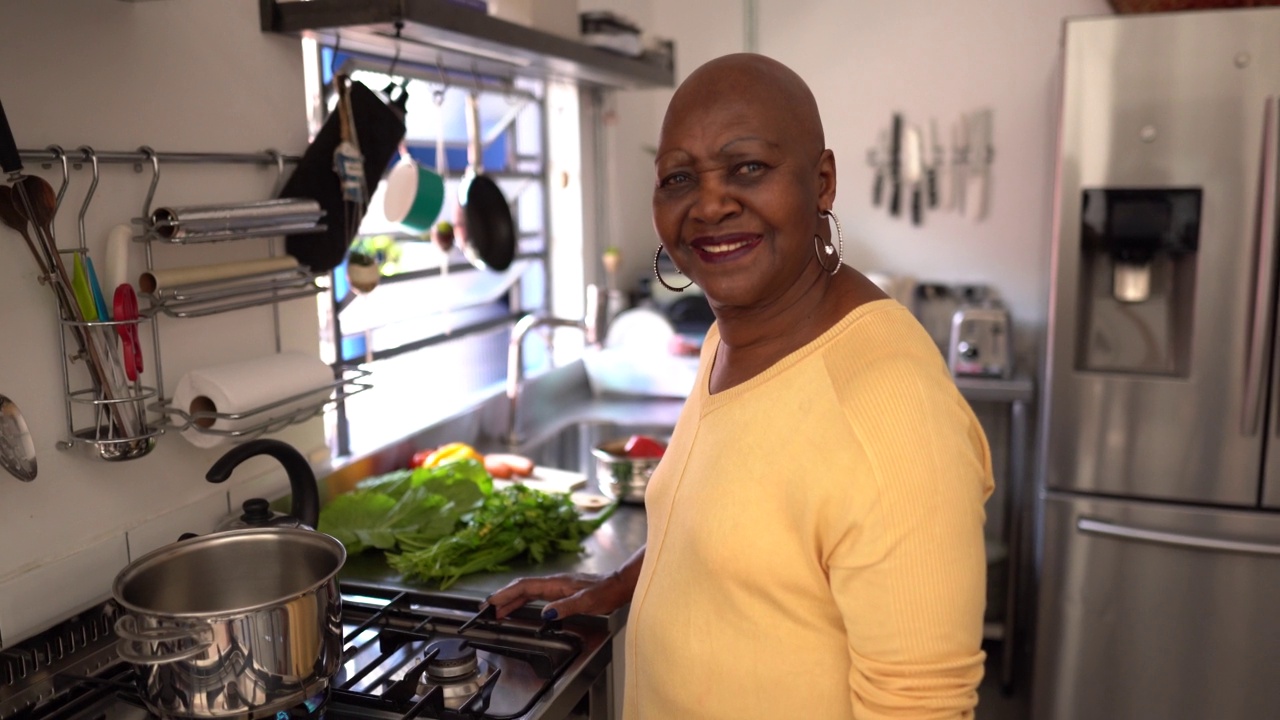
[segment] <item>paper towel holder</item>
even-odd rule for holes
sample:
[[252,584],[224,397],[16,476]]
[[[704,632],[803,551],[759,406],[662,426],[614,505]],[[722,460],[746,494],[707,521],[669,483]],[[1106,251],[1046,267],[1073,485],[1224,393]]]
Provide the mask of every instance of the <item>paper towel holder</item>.
[[[163,412],[170,418],[168,427],[178,432],[190,430],[239,442],[250,440],[265,434],[276,432],[288,426],[303,422],[324,412],[333,405],[372,387],[362,380],[372,373],[367,370],[355,368],[344,371],[344,377],[328,385],[309,390],[241,412],[229,413],[216,411],[211,403],[204,404],[196,402],[186,409],[170,404],[163,406]],[[248,420],[248,425],[232,430],[215,429],[218,420],[236,424]],[[296,407],[291,407],[309,398],[315,401]],[[288,407],[288,412],[273,415],[273,411]]]

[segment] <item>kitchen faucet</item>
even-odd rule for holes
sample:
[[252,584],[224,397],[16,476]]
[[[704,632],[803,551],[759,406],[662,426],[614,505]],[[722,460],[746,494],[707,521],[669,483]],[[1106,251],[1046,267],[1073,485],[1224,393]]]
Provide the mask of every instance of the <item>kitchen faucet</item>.
[[508,409],[506,429],[504,440],[508,446],[514,448],[521,440],[517,432],[518,408],[524,380],[523,340],[531,330],[541,327],[556,327],[577,328],[583,332],[588,346],[603,342],[607,315],[602,289],[594,285],[588,285],[585,318],[576,320],[548,315],[529,314],[518,320],[513,328],[508,347],[508,359],[506,393],[508,400]]

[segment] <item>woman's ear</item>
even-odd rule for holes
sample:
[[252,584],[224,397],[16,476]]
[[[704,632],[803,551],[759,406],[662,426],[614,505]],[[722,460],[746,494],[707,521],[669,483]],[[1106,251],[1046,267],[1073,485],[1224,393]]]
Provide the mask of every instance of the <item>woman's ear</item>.
[[833,150],[825,149],[820,157],[818,165],[818,193],[819,209],[828,209],[833,207],[836,194],[837,177],[835,160]]

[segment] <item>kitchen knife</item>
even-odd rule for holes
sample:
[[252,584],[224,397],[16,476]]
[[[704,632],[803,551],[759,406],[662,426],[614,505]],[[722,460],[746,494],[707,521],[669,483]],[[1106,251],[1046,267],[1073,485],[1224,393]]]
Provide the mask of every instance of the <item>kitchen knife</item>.
[[989,110],[982,110],[972,114],[968,122],[969,134],[968,146],[970,155],[966,176],[965,189],[966,204],[965,215],[973,220],[981,220],[986,217],[988,208],[988,181],[991,147],[991,115]]
[[962,114],[958,120],[952,127],[952,139],[953,165],[951,174],[952,186],[952,197],[956,211],[965,215],[966,200],[965,196],[966,176],[969,170],[970,155],[969,142],[969,131],[967,117]]
[[925,148],[925,172],[926,196],[928,207],[936,209],[939,205],[939,161],[941,154],[941,148],[939,144],[937,122],[932,117],[929,122],[929,129],[928,142]]
[[892,117],[892,124],[890,141],[889,164],[889,180],[890,184],[889,211],[892,216],[899,216],[901,208],[901,167],[902,139],[903,126],[901,114],[894,113]]
[[873,184],[873,206],[877,207],[881,205],[883,198],[884,183],[888,172],[888,162],[889,144],[887,131],[881,131],[878,136],[877,144],[872,154],[871,160],[875,168],[875,174]]
[[903,158],[902,181],[909,189],[911,194],[910,203],[911,218],[914,225],[922,224],[923,216],[922,195],[923,173],[922,143],[920,130],[915,126],[907,126],[903,132]]

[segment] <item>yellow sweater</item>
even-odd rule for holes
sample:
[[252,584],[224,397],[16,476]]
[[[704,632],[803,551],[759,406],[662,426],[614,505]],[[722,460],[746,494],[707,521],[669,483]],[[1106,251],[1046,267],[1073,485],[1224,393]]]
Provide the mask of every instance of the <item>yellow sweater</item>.
[[907,309],[890,299],[859,307],[821,337],[744,384],[712,396],[707,393],[708,368],[720,340],[715,326],[706,337],[698,383],[679,419],[670,446],[647,490],[648,546],[629,616],[626,652],[625,720],[670,720],[771,718],[781,720],[971,719],[985,656],[980,649],[985,598],[984,503],[993,488],[989,452],[982,429],[953,383],[937,348]]

